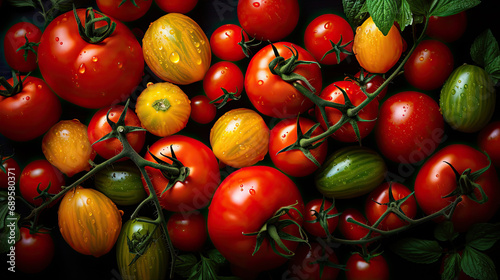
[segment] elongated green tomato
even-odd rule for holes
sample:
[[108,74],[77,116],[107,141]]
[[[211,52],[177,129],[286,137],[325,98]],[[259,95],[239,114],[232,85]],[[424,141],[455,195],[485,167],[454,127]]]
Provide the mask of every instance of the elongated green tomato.
[[[153,224],[148,222],[133,220],[128,220],[123,226],[116,244],[116,253],[117,263],[120,274],[124,280],[143,279],[158,280],[166,278],[167,271],[169,260],[169,256],[165,240],[162,236],[161,229]],[[130,253],[130,250],[137,250],[142,245],[149,234],[152,234],[150,243],[141,255],[132,265],[131,263],[137,254]],[[138,247],[136,248],[130,248],[127,241],[129,240]],[[152,220],[146,217],[138,217],[145,220]]]
[[133,162],[128,161],[113,164],[98,172],[95,176],[94,182],[97,190],[103,193],[115,203],[118,205],[133,205],[137,204],[147,197],[143,186],[140,171]]
[[387,167],[382,157],[375,151],[365,147],[355,146],[348,146],[337,151],[330,156],[318,171],[315,176],[315,183],[318,191],[327,197],[333,197],[337,199],[344,199],[357,197],[368,193],[378,186],[383,180],[387,171]]
[[197,23],[189,17],[178,13],[169,13],[151,23],[144,36],[143,41],[143,52],[146,63],[157,76],[166,81],[176,84],[184,85],[193,83],[202,80],[210,66],[211,60],[211,52],[210,43],[206,35]]
[[445,121],[454,129],[462,132],[466,132],[470,133],[478,131],[488,124],[493,115],[495,108],[495,102],[496,98],[494,84],[486,71],[478,66],[464,64],[453,71],[444,85],[441,91],[439,103],[441,111]]

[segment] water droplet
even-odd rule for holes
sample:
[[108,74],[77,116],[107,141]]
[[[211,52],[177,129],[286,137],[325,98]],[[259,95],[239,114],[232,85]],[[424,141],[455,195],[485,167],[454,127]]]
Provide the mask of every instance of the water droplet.
[[467,89],[468,88],[468,84],[464,84],[464,89]]
[[260,5],[260,3],[258,2],[254,2],[253,5],[255,7],[259,7]]
[[180,61],[180,57],[178,53],[174,52],[171,53],[169,58],[172,63],[178,63]]
[[328,23],[325,23],[324,27],[325,29],[329,29],[331,27],[331,23],[330,22],[326,22]]
[[436,174],[436,178],[439,178],[440,175],[438,174]]
[[200,45],[200,43],[198,42],[194,42],[195,47],[199,47]]
[[30,96],[26,96],[25,98],[26,100],[30,100]]
[[249,191],[250,195],[255,195],[256,191],[254,189],[250,189]]
[[419,60],[422,61],[424,60],[424,57],[419,57]]
[[63,42],[60,42],[60,45],[63,45]]
[[97,62],[98,60],[99,59],[95,56],[93,56],[92,59],[93,62]]
[[461,83],[461,80],[458,80],[458,83]]
[[118,62],[117,65],[118,65],[118,69],[122,69],[123,65],[121,62]]
[[258,85],[261,85],[259,86],[263,85],[264,81],[260,80],[258,81]]
[[163,48],[163,46],[159,46],[159,47],[160,52]]
[[455,95],[456,91],[455,89],[452,89],[451,92],[452,95]]
[[173,29],[170,29],[169,33],[173,35],[175,32]]
[[199,58],[196,60],[196,64],[198,65],[201,65],[202,61],[201,58]]
[[38,85],[37,87],[38,89],[42,89],[42,85]]
[[82,63],[79,67],[79,73],[84,74],[86,70],[86,68],[84,64]]
[[59,37],[55,37],[55,41],[58,42],[59,41]]

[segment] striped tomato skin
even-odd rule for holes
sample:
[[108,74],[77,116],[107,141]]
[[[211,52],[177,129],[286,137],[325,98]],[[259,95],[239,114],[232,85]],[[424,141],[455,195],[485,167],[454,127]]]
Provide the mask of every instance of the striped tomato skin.
[[119,235],[122,224],[122,217],[123,211],[117,209],[116,205],[107,197],[103,194],[93,189],[85,188],[79,186],[72,190],[68,191],[61,201],[58,211],[58,221],[61,234],[66,242],[75,250],[82,254],[99,257],[109,252],[113,247]]
[[496,98],[494,84],[486,71],[480,67],[473,65],[464,64],[453,71],[441,90],[439,103],[442,115],[447,123],[454,129],[462,132],[466,132],[470,133],[478,131],[488,124],[494,113]]
[[206,35],[198,24],[189,17],[178,13],[169,13],[151,23],[143,38],[143,53],[146,63],[157,76],[166,81],[176,84],[183,85],[190,84],[202,80],[210,66],[211,60],[211,50],[209,41]]

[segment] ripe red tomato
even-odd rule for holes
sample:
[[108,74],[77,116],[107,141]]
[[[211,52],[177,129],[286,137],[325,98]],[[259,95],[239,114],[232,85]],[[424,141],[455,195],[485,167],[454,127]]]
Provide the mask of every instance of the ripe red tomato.
[[[323,14],[311,21],[307,27],[304,34],[304,43],[307,50],[314,56],[315,60],[323,64],[329,65],[338,64],[348,56],[348,52],[352,52],[352,42],[354,38],[354,33],[348,22],[342,17],[335,14]],[[339,62],[337,59],[337,54],[334,52],[327,54],[333,48],[332,44],[336,44],[342,47],[346,52],[339,52]]]
[[[166,157],[172,157],[171,147],[177,159],[184,166],[189,169],[188,175],[184,181],[178,181],[168,190],[162,194],[169,181],[160,170],[150,167],[145,168],[158,196],[161,206],[168,211],[185,212],[202,208],[209,204],[211,198],[220,182],[220,173],[217,160],[211,149],[201,142],[193,138],[181,135],[172,135],[160,139],[149,147],[149,151],[144,158],[152,162],[157,162],[151,154],[168,164],[173,162]],[[144,178],[142,178],[147,194],[149,194],[149,189]]]
[[[127,99],[141,81],[144,67],[144,60],[141,46],[133,34],[126,25],[115,19],[110,20],[115,23],[116,27],[110,36],[98,43],[89,43],[80,36],[73,10],[59,16],[49,24],[43,33],[38,50],[38,58],[40,71],[48,85],[62,98],[79,106],[87,108],[100,108],[121,102]],[[84,25],[86,9],[77,9],[78,16]],[[96,28],[105,26],[105,21],[100,21],[95,24]],[[95,12],[95,18],[103,18],[101,14]]]
[[[62,112],[61,104],[58,98],[44,81],[39,78],[29,76],[24,78],[20,77],[18,78],[23,79],[21,91],[9,97],[0,96],[0,133],[11,140],[18,141],[28,141],[40,136],[43,134],[58,121]],[[15,80],[11,77],[7,82],[12,86]],[[0,90],[5,90],[5,86],[0,86]]]
[[152,4],[153,0],[136,0],[132,1],[124,0],[96,0],[97,5],[100,11],[119,20],[128,22],[136,20],[140,18],[146,14]]
[[207,124],[213,121],[216,115],[217,111],[215,105],[210,103],[211,100],[205,95],[198,95],[191,98],[191,109],[190,118],[196,122],[203,124]]
[[354,253],[348,258],[346,265],[346,272],[345,272],[347,280],[369,280],[373,279],[382,280],[388,280],[390,276],[389,272],[389,268],[387,263],[383,255],[379,255],[372,257],[367,261],[358,253]]
[[[299,245],[295,255],[289,262],[287,271],[283,275],[282,279],[291,279],[314,280],[336,280],[341,269],[333,267],[329,265],[340,264],[334,250],[326,244],[321,244],[317,242],[311,242],[310,246],[303,244]],[[289,276],[294,276],[291,278],[287,277]]]
[[275,42],[284,38],[294,30],[298,22],[299,16],[299,5],[297,0],[242,0],[238,2],[237,10],[238,20],[242,28],[251,36],[259,40]]
[[199,212],[192,212],[180,213],[179,212],[172,214],[168,220],[167,225],[167,230],[172,243],[174,247],[182,251],[197,252],[201,250],[205,244],[208,238],[207,226],[205,216]]
[[482,151],[486,152],[489,156],[494,166],[500,168],[500,121],[496,121],[489,124],[480,131],[477,137],[478,145]]
[[[304,216],[305,220],[304,225],[304,229],[309,233],[314,236],[321,237],[327,237],[325,230],[320,223],[316,215],[320,214],[321,210],[321,206],[323,202],[323,199],[313,199],[306,204]],[[326,218],[328,231],[331,235],[335,230],[339,221],[339,216],[334,216],[336,217]],[[323,210],[326,215],[334,215],[338,213],[338,212],[335,206],[332,210],[326,212],[331,207],[333,203],[328,200],[324,200]]]
[[[4,39],[4,54],[6,61],[11,68],[24,73],[30,72],[36,69],[37,65],[37,57],[36,52],[38,48],[38,44],[42,35],[42,31],[38,27],[31,23],[27,22],[20,22],[15,24],[8,29]],[[27,37],[28,43],[26,40]]]
[[30,233],[29,229],[21,226],[20,231],[20,240],[15,245],[15,261],[16,269],[25,273],[35,274],[44,271],[51,263],[54,256],[54,243],[52,238],[50,232],[42,229],[37,233]]
[[346,208],[342,213],[339,218],[339,222],[338,226],[339,230],[343,236],[347,239],[352,240],[359,240],[367,235],[369,231],[368,229],[363,227],[347,221],[348,218],[351,218],[361,223],[368,225],[368,221],[363,215],[360,211],[354,208]]
[[[221,61],[212,65],[208,70],[203,79],[203,88],[207,96],[210,100],[214,100],[224,95],[223,88],[229,93],[234,93],[234,97],[240,96],[244,88],[243,80],[244,78],[243,74],[239,67],[235,64],[231,62],[227,61]],[[223,100],[219,100],[214,103],[221,103]]]
[[[22,172],[19,183],[19,187],[21,194],[25,200],[39,207],[43,202],[43,198],[33,199],[39,195],[37,189],[38,185],[41,191],[46,189],[50,183],[50,188],[46,191],[51,194],[58,194],[62,189],[61,187],[65,185],[65,178],[62,172],[60,171],[46,160],[42,159],[33,161],[26,165]],[[49,206],[53,206],[56,202],[52,202]]]
[[444,17],[440,17],[434,16],[430,17],[426,31],[426,33],[429,37],[444,41],[445,42],[451,42],[455,41],[461,37],[465,31],[467,26],[467,16],[465,11],[449,16]]
[[[109,118],[112,122],[116,123],[119,119],[125,107],[121,105],[114,105],[114,106],[102,108],[94,114],[87,128],[87,134],[89,141],[92,145],[92,147],[101,157],[108,159],[120,153],[123,149],[122,143],[116,138],[109,139],[96,143],[94,143],[112,131],[112,129],[107,120],[107,115],[109,110]],[[128,142],[136,152],[140,152],[145,142],[146,135],[146,131],[135,131],[133,132],[127,133],[126,137]],[[141,127],[141,122],[133,110],[128,109],[125,118],[125,125],[133,127]]]
[[[297,114],[307,111],[314,103],[303,95],[290,84],[277,75],[272,74],[269,69],[269,63],[276,57],[274,53],[271,45],[267,45],[254,55],[251,60],[246,71],[244,83],[247,95],[254,107],[261,113],[268,116],[279,118],[283,118],[296,117]],[[298,65],[293,72],[302,76],[308,81],[318,94],[322,87],[322,77],[320,67],[315,64],[307,64],[303,65]],[[298,53],[298,60],[305,61],[315,61],[313,56],[304,49],[297,45],[285,42],[280,42],[274,44],[280,55],[285,59],[292,57],[292,48],[296,49]],[[299,83],[306,86],[303,82]]]
[[[365,213],[369,223],[373,225],[385,212],[388,207],[385,203],[389,203],[389,186],[391,186],[394,200],[400,200],[411,194],[411,192],[405,185],[395,182],[385,182],[370,193],[366,199],[365,206]],[[408,224],[400,218],[395,213],[391,213],[379,223],[378,228],[384,230],[392,230]],[[400,209],[408,218],[414,218],[417,211],[417,205],[414,196],[412,195],[401,205]]]
[[[488,166],[489,162],[485,154],[469,146],[461,144],[453,144],[445,147],[440,150],[427,160],[419,171],[415,180],[415,196],[420,207],[424,213],[428,215],[438,211],[447,206],[455,200],[457,196],[445,197],[453,192],[460,185],[453,170],[446,162],[452,165],[459,174],[463,174],[468,168],[472,173]],[[473,224],[477,223],[486,222],[493,217],[500,206],[498,202],[500,198],[500,190],[498,187],[500,184],[495,168],[491,167],[476,179],[472,181],[481,186],[488,199],[486,203],[480,204],[472,200],[467,195],[462,195],[462,200],[456,207],[451,220],[456,231],[463,232],[470,228]],[[483,198],[479,189],[475,188],[472,191],[479,200]],[[443,221],[443,216],[435,220],[438,221]]]
[[[253,254],[257,240],[255,235],[244,235],[259,232],[269,219],[274,216],[279,209],[283,207],[293,205],[300,213],[304,213],[304,205],[300,192],[294,182],[284,174],[274,168],[266,166],[252,166],[239,169],[229,175],[216,190],[209,208],[207,223],[209,235],[216,249],[231,263],[244,269],[251,269],[255,271],[263,271],[278,267],[288,260],[274,252],[269,241],[264,239],[258,251]],[[285,219],[292,220],[301,225],[303,220],[299,213],[292,209],[278,219],[282,221]],[[283,227],[283,231],[296,237],[300,236],[298,227],[293,224]],[[299,243],[282,239],[284,245],[291,251],[294,251]],[[276,246],[280,252],[285,253],[282,249]]]
[[[361,71],[357,72],[354,77],[360,79],[361,83],[357,83],[361,86],[365,85],[366,86],[365,90],[367,91],[365,92],[371,93],[375,92],[385,81],[385,79],[381,76],[383,75],[375,75],[372,79],[373,74],[363,71],[363,77],[361,77]],[[377,96],[377,98],[380,102],[385,96],[387,92],[388,88],[387,85]],[[350,78],[346,78],[347,81]],[[370,80],[368,81],[366,83],[366,80]]]
[[444,83],[454,68],[454,61],[453,56],[449,48],[442,42],[435,40],[423,40],[415,49],[405,65],[404,66],[404,73],[407,81],[416,88],[423,90],[433,90],[442,87]]
[[[291,176],[298,177],[306,176],[311,174],[319,168],[315,163],[306,157],[302,151],[298,150],[293,150],[277,153],[284,148],[296,142],[297,138],[297,120],[293,118],[288,119],[283,119],[271,129],[269,143],[269,155],[274,165],[283,172]],[[312,155],[320,165],[324,162],[327,154],[328,146],[326,140],[316,148],[309,150]],[[309,119],[303,117],[299,117],[299,124],[302,134],[305,134],[311,127],[315,125],[315,122]],[[311,135],[313,137],[318,135],[325,131],[321,127],[317,127]]]
[[[15,190],[15,186],[19,181],[21,174],[21,170],[19,165],[15,159],[11,157],[12,158],[5,159],[4,157],[0,156],[0,162],[7,172],[7,173],[3,172],[0,168],[0,188],[5,189],[9,188],[10,185],[14,191]],[[13,180],[14,183],[12,183]],[[9,184],[10,181],[11,183]]]
[[414,163],[422,161],[433,153],[444,137],[444,121],[440,111],[439,106],[436,101],[427,95],[419,92],[409,91],[398,93],[388,98],[380,107],[380,112],[374,132],[377,144],[381,153],[387,158],[392,161],[400,163]]
[[[324,88],[320,95],[321,98],[328,101],[340,104],[345,104],[344,96],[340,88],[345,91],[351,102],[354,106],[357,106],[363,102],[367,97],[361,90],[359,86],[350,81],[337,81]],[[378,100],[374,99],[357,114],[362,120],[374,120],[369,122],[361,121],[356,121],[358,126],[361,139],[365,138],[373,129],[375,125],[378,113]],[[355,133],[354,129],[350,123],[346,123],[331,135],[332,138],[342,142],[355,142],[359,140]],[[327,107],[326,112],[327,118],[330,126],[334,125],[341,119],[342,115],[341,111],[335,108]],[[316,120],[321,123],[321,126],[326,130],[328,127],[325,122],[318,107],[317,106],[315,112],[316,116]]]
[[243,37],[245,42],[249,40],[248,36],[244,31],[242,36],[242,29],[240,26],[233,24],[226,24],[217,28],[212,34],[210,38],[210,44],[212,52],[219,58],[223,60],[232,61],[238,61],[246,57],[245,53],[243,52],[242,48],[239,44],[242,40]]
[[159,8],[168,13],[178,13],[185,14],[189,12],[197,5],[198,1],[199,0],[155,0],[155,2],[158,6]]

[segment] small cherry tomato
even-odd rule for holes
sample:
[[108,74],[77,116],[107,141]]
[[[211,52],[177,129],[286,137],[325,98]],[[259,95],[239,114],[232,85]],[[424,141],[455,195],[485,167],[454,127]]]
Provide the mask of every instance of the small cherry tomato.
[[206,124],[212,122],[216,116],[217,110],[215,105],[210,103],[210,99],[204,95],[198,95],[191,98],[191,111],[190,118],[196,122],[202,124]]
[[[64,174],[46,160],[42,159],[30,162],[23,170],[19,183],[19,187],[21,194],[25,200],[39,207],[43,202],[43,198],[33,199],[39,195],[37,188],[41,191],[45,190],[50,184],[50,188],[46,191],[50,194],[57,194],[62,190],[61,186],[65,185]],[[49,205],[50,207],[56,203],[54,202]]]
[[390,276],[389,272],[389,268],[387,263],[385,259],[382,255],[378,255],[370,258],[369,260],[365,260],[360,254],[354,253],[348,258],[346,265],[346,280],[370,280],[374,279],[381,280],[388,280]]
[[363,215],[360,211],[354,208],[347,208],[341,213],[339,220],[338,228],[341,233],[346,239],[353,240],[359,240],[367,235],[369,231],[368,229],[354,223],[349,222],[347,218],[351,218],[361,223],[368,225],[368,221]]
[[195,252],[200,251],[205,244],[208,238],[207,226],[205,217],[200,212],[186,212],[180,213],[179,212],[172,214],[168,220],[167,225],[167,230],[172,242],[173,246],[182,251]]
[[233,24],[226,24],[217,28],[212,34],[210,38],[210,44],[212,51],[214,55],[223,60],[232,61],[238,61],[246,57],[245,53],[243,51],[242,46],[239,45],[243,37],[245,42],[249,40],[248,36],[244,31],[242,36],[242,29],[240,26]]
[[[208,70],[206,74],[203,79],[203,88],[208,98],[213,101],[217,99],[226,94],[225,92],[230,93],[236,97],[240,96],[244,88],[244,77],[242,72],[239,67],[235,64],[231,62],[227,61],[221,61],[212,65]],[[220,99],[215,103],[221,103],[224,99]],[[227,100],[231,100],[230,98]]]
[[20,231],[20,240],[15,245],[15,265],[17,270],[27,273],[34,274],[39,273],[46,269],[51,263],[53,259],[55,250],[53,239],[48,231],[42,229],[37,233],[30,233],[29,229],[21,226]]
[[321,211],[321,206],[323,202],[323,199],[313,199],[306,204],[305,208],[304,219],[304,223],[303,228],[309,233],[314,236],[321,237],[327,237],[325,230],[320,222],[319,217],[325,216],[325,219],[328,231],[331,235],[335,230],[339,221],[339,216],[330,217],[326,217],[326,215],[336,215],[338,212],[335,206],[329,211],[333,203],[328,200],[324,200],[323,211]]
[[478,144],[481,150],[485,151],[489,156],[494,166],[500,168],[500,121],[496,121],[489,124],[480,131],[477,137]]
[[24,73],[31,72],[37,68],[37,54],[38,44],[42,35],[42,31],[38,27],[31,23],[27,22],[20,22],[15,24],[8,29],[4,39],[4,53],[5,59],[9,66],[14,69]]

